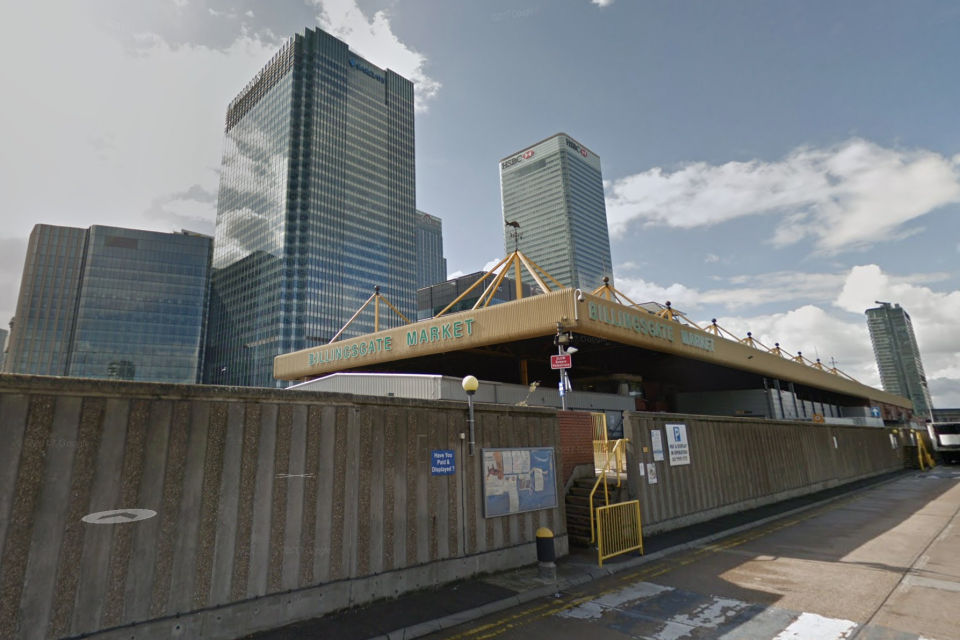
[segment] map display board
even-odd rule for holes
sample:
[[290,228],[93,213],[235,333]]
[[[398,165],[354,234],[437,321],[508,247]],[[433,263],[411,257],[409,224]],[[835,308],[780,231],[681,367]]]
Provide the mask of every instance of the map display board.
[[489,518],[558,507],[554,448],[508,448],[504,449],[483,449],[483,463],[484,517]]

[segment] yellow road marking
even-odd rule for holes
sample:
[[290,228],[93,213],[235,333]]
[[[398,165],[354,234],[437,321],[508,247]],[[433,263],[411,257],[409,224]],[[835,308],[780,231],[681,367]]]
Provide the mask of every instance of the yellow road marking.
[[[781,521],[742,533],[709,545],[695,551],[684,554],[678,558],[666,558],[617,578],[618,582],[637,582],[669,573],[680,566],[684,566],[703,558],[744,544],[811,519],[860,499],[864,496],[855,497],[835,502],[825,507],[815,509],[798,518],[782,522]],[[561,604],[550,602],[525,609],[520,612],[456,635],[447,637],[446,640],[487,640],[498,636],[510,630],[620,591],[622,587],[614,587],[586,596],[582,596]],[[487,631],[492,631],[484,635],[476,635]]]

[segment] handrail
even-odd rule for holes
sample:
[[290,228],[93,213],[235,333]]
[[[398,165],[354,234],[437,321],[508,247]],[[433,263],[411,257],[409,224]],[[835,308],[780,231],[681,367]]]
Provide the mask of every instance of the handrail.
[[606,477],[606,474],[610,466],[610,453],[614,453],[614,457],[618,462],[617,470],[618,478],[618,488],[620,485],[620,470],[621,466],[619,463],[621,453],[620,448],[621,444],[630,441],[626,439],[622,439],[615,442],[612,452],[608,452],[604,466],[589,496],[590,521],[591,525],[591,544],[596,541],[595,520],[596,515],[593,506],[594,495],[599,487],[601,480],[604,486],[605,503],[609,504],[609,494]]

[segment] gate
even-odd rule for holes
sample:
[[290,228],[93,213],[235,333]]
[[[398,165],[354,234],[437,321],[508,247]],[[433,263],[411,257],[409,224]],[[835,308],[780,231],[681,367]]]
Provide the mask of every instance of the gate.
[[639,550],[642,556],[643,550],[640,505],[639,500],[635,500],[597,508],[597,537],[599,566],[602,566],[604,560],[630,551]]

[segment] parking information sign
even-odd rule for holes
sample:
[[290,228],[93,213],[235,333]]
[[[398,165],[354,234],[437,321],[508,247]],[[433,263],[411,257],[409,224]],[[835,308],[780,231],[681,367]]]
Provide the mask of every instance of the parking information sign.
[[431,475],[453,475],[455,472],[455,455],[454,450],[433,450],[431,462]]
[[689,441],[687,435],[685,424],[665,424],[666,430],[669,458],[669,464],[673,466],[690,464],[690,458]]

